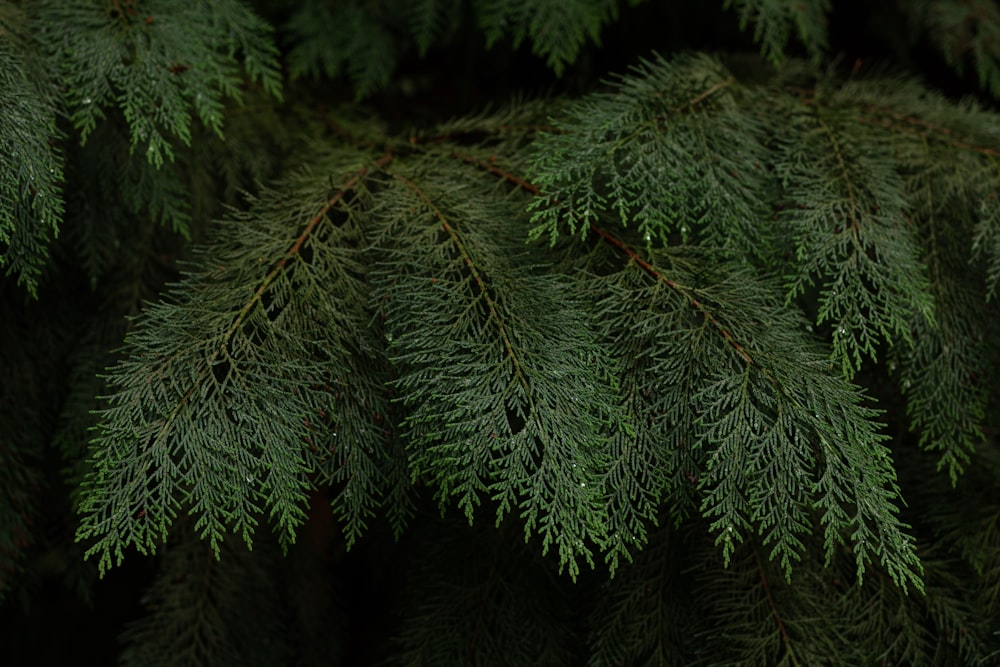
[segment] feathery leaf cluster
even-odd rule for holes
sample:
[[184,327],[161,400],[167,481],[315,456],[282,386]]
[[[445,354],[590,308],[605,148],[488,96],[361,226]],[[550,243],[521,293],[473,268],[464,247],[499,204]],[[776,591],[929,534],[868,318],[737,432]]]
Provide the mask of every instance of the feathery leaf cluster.
[[0,265],[6,276],[14,275],[32,294],[36,293],[38,282],[50,244],[57,234],[63,211],[63,196],[60,187],[63,176],[62,156],[53,148],[59,135],[55,121],[55,111],[45,100],[44,81],[33,80],[15,41],[10,39],[0,29],[0,115],[3,119],[0,129]]
[[269,93],[280,97],[277,51],[270,38],[270,27],[236,0],[191,3],[166,0],[141,4],[133,0],[54,2],[39,0],[23,7],[6,3],[0,4],[0,60],[3,124],[0,128],[0,267],[34,295],[51,246],[64,219],[62,133],[56,123],[57,116],[67,116],[81,141],[119,141],[104,121],[122,119],[129,129],[128,154],[138,149],[153,168],[137,167],[113,151],[96,151],[95,159],[107,160],[116,180],[96,172],[91,178],[114,182],[114,200],[121,191],[131,212],[148,208],[177,231],[189,232],[184,189],[173,170],[159,170],[174,158],[177,145],[190,145],[194,117],[222,137],[224,98],[242,100],[245,77],[257,82]]
[[[859,581],[870,564],[879,564],[900,586],[922,585],[911,536],[896,515],[900,488],[877,419],[864,394],[832,370],[803,318],[785,303],[802,290],[755,278],[749,267],[777,254],[756,242],[718,242],[739,235],[740,221],[769,206],[833,249],[834,261],[799,266],[803,274],[870,265],[871,271],[827,277],[825,291],[850,290],[869,320],[880,316],[871,277],[896,257],[897,236],[877,237],[879,224],[901,233],[911,223],[900,213],[854,222],[873,236],[872,247],[841,248],[836,220],[811,214],[809,204],[832,196],[846,215],[862,215],[858,193],[820,188],[798,207],[784,206],[791,193],[805,193],[787,151],[779,151],[753,171],[773,200],[750,199],[744,182],[723,168],[690,169],[662,143],[662,154],[633,138],[662,124],[674,126],[678,137],[706,135],[712,109],[699,109],[690,128],[672,86],[687,85],[688,108],[709,107],[717,94],[724,122],[755,130],[741,135],[753,158],[765,159],[764,142],[790,141],[773,126],[739,121],[739,99],[755,101],[761,90],[740,84],[716,61],[698,58],[655,62],[622,80],[621,89],[575,106],[534,145],[536,104],[460,123],[377,150],[356,142],[315,153],[312,165],[222,224],[199,256],[201,265],[166,302],[149,307],[109,380],[112,393],[93,452],[95,468],[84,485],[82,539],[93,539],[104,569],[128,546],[151,551],[180,511],[197,516],[196,529],[215,546],[229,530],[247,539],[265,514],[288,543],[295,535],[311,470],[340,487],[336,508],[351,543],[385,498],[406,499],[405,473],[433,487],[443,507],[454,499],[470,520],[484,501],[494,505],[498,522],[511,512],[575,576],[597,548],[613,566],[645,543],[646,529],[666,501],[676,518],[701,513],[727,562],[742,542],[757,539],[788,577],[805,552],[806,538],[819,530],[828,562],[845,543],[855,553]],[[685,205],[674,219],[641,215],[666,199],[691,197],[704,180],[744,205],[729,220]],[[589,231],[575,243],[602,247],[553,264],[543,244],[526,245],[529,200],[536,229]],[[859,168],[865,179],[839,171],[827,178],[871,193],[902,198],[902,175]],[[628,185],[628,171],[598,169],[641,160],[661,178],[658,192]],[[578,162],[590,180],[555,169],[574,140],[595,154]],[[917,261],[900,267],[899,290],[927,285]],[[649,237],[670,240],[684,234],[699,245],[657,249]],[[820,107],[819,94],[804,99],[793,90],[782,103]],[[827,143],[833,164],[852,165],[850,154]],[[829,131],[787,122],[786,136]],[[406,516],[405,504],[389,503],[398,530]],[[516,174],[534,168],[534,184]],[[833,333],[833,359],[844,356]],[[638,231],[646,251],[628,241]]]
[[617,17],[618,0],[531,1],[517,0],[424,0],[417,2],[398,0],[374,4],[357,0],[338,4],[335,8],[323,0],[306,0],[294,12],[287,25],[295,44],[289,55],[292,76],[349,76],[359,99],[383,88],[389,82],[399,61],[410,50],[424,56],[434,46],[453,40],[469,13],[473,25],[482,33],[487,49],[508,38],[515,49],[528,39],[534,52],[558,75],[574,61],[587,41],[598,42],[601,28]]
[[157,167],[174,158],[174,142],[191,143],[191,122],[194,116],[221,137],[223,121],[223,96],[239,99],[243,72],[276,96],[280,86],[275,47],[271,44],[268,25],[235,0],[190,3],[168,0],[141,5],[134,0],[115,0],[107,6],[94,2],[37,2],[37,21],[48,26],[71,24],[79,27],[60,40],[45,40],[66,87],[72,123],[84,142],[111,110],[120,111],[131,132],[131,151],[137,148]]
[[754,41],[760,45],[762,55],[776,65],[782,63],[793,31],[812,57],[818,59],[827,50],[826,17],[831,8],[831,0],[726,0],[725,5],[738,13],[741,28],[746,29],[752,22],[754,26]]
[[[122,664],[637,664],[985,664],[999,654],[996,405],[1000,381],[996,292],[1000,277],[997,114],[968,101],[955,103],[916,81],[857,63],[849,73],[822,69],[833,2],[746,0],[719,3],[756,41],[764,58],[708,55],[652,56],[583,97],[523,100],[445,122],[389,124],[305,82],[292,82],[289,104],[279,95],[279,61],[295,76],[349,76],[356,94],[390,104],[414,94],[411,81],[387,89],[401,57],[468,50],[469,34],[489,45],[528,46],[553,72],[567,72],[625,8],[612,0],[528,3],[484,1],[254,3],[291,41],[281,62],[266,23],[239,1],[124,0],[0,2],[0,106],[9,111],[2,125],[0,241],[9,282],[0,301],[0,370],[9,378],[0,391],[0,600],[22,580],[59,573],[78,587],[149,555],[158,568],[141,602],[147,615],[125,625]],[[950,25],[933,39],[957,67],[972,58],[991,87],[990,33],[978,0],[900,2],[915,31]],[[78,525],[50,525],[62,498],[45,491],[69,482]],[[811,61],[790,59],[799,39]]]

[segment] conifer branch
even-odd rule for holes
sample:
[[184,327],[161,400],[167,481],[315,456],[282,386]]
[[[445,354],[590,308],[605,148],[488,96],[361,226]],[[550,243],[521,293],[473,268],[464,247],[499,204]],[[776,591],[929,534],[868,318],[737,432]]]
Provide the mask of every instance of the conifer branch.
[[130,130],[130,150],[140,149],[150,164],[158,168],[175,157],[174,141],[189,146],[192,136],[191,123],[194,115],[221,138],[223,122],[223,98],[228,97],[240,101],[240,64],[251,80],[259,82],[268,93],[280,98],[277,51],[270,38],[271,28],[237,0],[217,0],[211,3],[191,3],[181,0],[164,0],[156,5],[156,12],[141,15],[131,2],[108,11],[96,3],[68,3],[57,0],[40,0],[36,9],[39,20],[50,25],[72,24],[80,27],[53,44],[43,43],[65,84],[72,122],[84,142],[111,113],[120,112]]
[[[346,365],[345,340],[354,340],[360,314],[350,312],[366,294],[355,275],[355,263],[336,241],[360,232],[351,226],[321,225],[349,191],[358,187],[373,165],[378,169],[392,159],[390,152],[368,164],[350,152],[339,158],[353,164],[343,187],[323,196],[289,244],[281,240],[288,224],[288,204],[274,193],[258,204],[261,218],[245,221],[242,240],[221,236],[210,256],[216,267],[191,277],[175,302],[150,307],[143,325],[129,339],[133,354],[113,368],[110,383],[119,388],[102,414],[116,418],[103,423],[94,469],[85,481],[79,539],[96,539],[87,554],[99,554],[102,572],[130,545],[144,552],[154,551],[156,538],[164,539],[177,511],[183,507],[197,518],[195,528],[217,549],[229,525],[248,542],[265,508],[283,540],[290,542],[301,519],[306,482],[303,440],[310,434],[303,418],[317,413],[328,397],[321,388],[327,377],[342,375]],[[342,511],[365,512],[379,494],[380,474],[354,472],[370,486],[355,491],[359,505],[338,503]],[[320,271],[343,286],[344,305],[334,306],[311,272]],[[304,338],[297,328],[317,318],[322,325],[321,345],[314,334]],[[212,298],[210,287],[226,276],[236,284]],[[97,482],[111,478],[126,491],[118,496]],[[374,433],[363,431],[351,446],[366,446]],[[261,275],[262,256],[275,255],[274,263]],[[265,248],[245,243],[253,239],[268,238]],[[128,373],[140,369],[141,382],[127,380]],[[344,425],[350,434],[358,425],[348,419]],[[301,259],[308,246],[310,258]]]
[[[275,279],[279,276],[289,262],[297,257],[303,246],[333,207],[341,201],[371,170],[367,167],[363,167],[344,182],[344,183],[326,202],[306,224],[303,230],[298,236],[284,255],[279,259],[271,270],[263,279],[251,298],[242,308],[221,341],[220,349],[224,349],[235,332],[244,322],[249,312],[256,306],[260,304],[261,299]],[[392,154],[388,151],[375,161],[374,165],[378,168],[382,168],[389,164],[393,158]]]
[[[378,282],[383,285],[397,366],[401,369],[396,385],[413,411],[408,419],[411,429],[411,463],[417,475],[430,475],[441,503],[454,495],[470,520],[484,490],[497,504],[497,520],[516,509],[522,518],[526,536],[538,531],[544,550],[557,545],[560,562],[576,577],[578,556],[591,563],[591,544],[603,545],[608,523],[600,504],[602,421],[612,408],[603,397],[592,414],[566,413],[558,406],[581,403],[583,395],[598,398],[605,380],[588,326],[559,278],[535,275],[537,267],[522,264],[523,247],[511,237],[510,220],[518,217],[514,209],[460,203],[458,192],[481,179],[473,170],[451,171],[448,180],[415,180],[399,163],[389,174],[409,202],[386,219],[380,240],[413,234],[412,224],[429,224],[405,250],[388,247],[386,260],[379,263]],[[441,353],[454,360],[447,368],[428,364]],[[471,386],[465,374],[489,378],[487,386]],[[586,354],[591,368],[577,364],[576,354]],[[453,341],[442,349],[440,340]],[[476,403],[483,409],[468,411]]]
[[592,222],[589,229],[602,238],[606,242],[617,248],[632,261],[638,265],[657,281],[662,283],[678,293],[687,300],[691,307],[700,313],[705,319],[749,365],[755,365],[754,361],[742,344],[735,340],[732,335],[712,313],[691,292],[675,281],[664,275],[621,240]]
[[6,36],[0,34],[0,115],[3,119],[0,129],[0,268],[6,276],[15,276],[18,284],[24,286],[31,295],[37,295],[38,282],[48,256],[48,247],[58,234],[64,211],[61,187],[63,179],[63,160],[58,147],[59,132],[56,127],[55,111],[46,95],[46,80],[32,81],[24,66],[21,54],[16,51]]
[[980,154],[987,157],[996,158],[1000,157],[1000,151],[995,148],[978,144],[963,137],[955,130],[928,119],[897,111],[890,107],[878,106],[863,101],[861,106],[867,113],[860,117],[861,122],[872,124],[896,132],[905,132],[913,135],[922,141],[932,140],[954,148]]
[[[822,62],[871,28],[904,57],[908,37],[929,40],[958,72],[974,66],[985,91],[1000,79],[998,11],[988,0],[916,0],[843,10],[827,0],[733,0],[710,7],[631,9],[614,43],[643,35],[631,21],[660,17],[716,21],[728,9],[764,54],[653,56],[580,98],[526,99],[470,115],[456,108],[516,84],[530,51],[575,89],[601,66],[593,44],[626,7],[620,0],[302,0],[292,9],[254,2],[261,15],[288,21],[275,32],[241,0],[0,0],[0,269],[10,280],[0,301],[0,574],[0,603],[15,604],[59,578],[84,596],[129,553],[156,554],[142,618],[125,626],[122,665],[431,664],[749,665],[986,664],[999,655],[1000,557],[1000,451],[994,409],[999,388],[1000,156],[996,112],[858,61],[852,69]],[[294,76],[343,77],[352,86],[300,84],[281,102],[279,62]],[[462,78],[495,67],[510,74],[497,90]],[[870,19],[846,44],[826,20]],[[405,110],[419,100],[422,119],[453,108],[458,118],[427,127]],[[377,92],[374,112],[334,101]],[[364,622],[346,613],[364,596]],[[477,54],[476,35],[501,50]],[[787,59],[800,46],[814,61]],[[75,489],[59,502],[60,478]]]
[[388,170],[389,175],[405,184],[432,213],[449,237],[456,251],[468,270],[489,311],[490,318],[497,328],[507,356],[511,360],[515,374],[528,401],[529,412],[537,421],[537,412],[531,398],[531,391],[518,356],[507,333],[503,319],[498,312],[497,306],[483,277],[464,243],[443,213],[427,194],[412,181],[405,176]]
[[912,25],[918,30],[940,51],[947,63],[961,75],[971,66],[975,71],[980,87],[996,98],[1000,95],[1000,11],[995,4],[986,0],[909,0],[905,3]]
[[[744,374],[744,379],[755,368],[761,371],[776,395],[782,397],[776,406],[768,409],[777,410],[777,414],[766,418],[775,420],[775,429],[789,429],[793,432],[801,426],[812,437],[824,441],[825,422],[818,419],[824,408],[813,403],[815,397],[805,401],[801,390],[789,390],[789,380],[779,381],[772,369],[760,366],[747,350],[693,292],[662,273],[619,239],[591,222],[590,229],[605,241],[619,250],[657,282],[661,282],[679,295],[689,307],[700,313],[706,321],[747,364]],[[803,530],[802,517],[794,519],[785,516],[765,539],[765,543],[773,539],[777,541],[771,556],[780,554],[787,575],[790,571],[790,560],[802,547],[802,543],[793,537],[794,532]],[[901,550],[897,553],[902,560],[892,564],[894,557],[889,557],[890,563],[886,563],[885,551],[881,557],[884,563],[889,565],[895,579],[900,583],[910,580],[920,587],[919,579],[905,572],[919,565],[906,538],[900,534],[893,538],[892,547],[879,540],[879,551],[888,546],[890,550]],[[465,156],[455,156],[467,162],[473,162],[481,169],[499,177],[534,195],[556,210],[566,210],[556,197],[546,197],[536,185],[512,174],[490,162],[470,160]],[[733,531],[735,526],[750,527],[746,520],[731,514],[727,522],[717,521],[714,526],[729,527],[719,535],[719,542],[723,544],[723,553],[727,559],[732,552],[734,539],[740,536]],[[868,558],[864,547],[865,541],[861,536],[869,532],[868,519],[861,512],[854,518],[859,524],[853,538],[859,540],[858,562],[859,572]],[[827,554],[831,555],[836,536],[835,525],[845,525],[846,515],[838,518],[838,513],[827,512],[822,518],[827,530]],[[741,496],[752,483],[748,477],[739,474],[724,484],[726,491],[736,497]],[[887,500],[891,495],[875,488],[856,489],[857,498],[869,497],[873,492]],[[831,462],[816,449],[809,453],[808,457],[821,465]],[[890,469],[883,468],[877,475],[883,482],[892,480]],[[752,410],[741,398],[736,410]],[[781,406],[784,401],[789,402],[789,416],[784,415],[784,410]],[[842,492],[829,490],[834,497],[842,497]],[[878,512],[892,511],[887,505]],[[744,392],[747,386],[745,379],[741,383]],[[703,513],[708,509],[707,501],[702,508]],[[829,507],[830,496],[823,501]],[[746,509],[742,506],[738,511],[742,513]],[[800,425],[795,422],[800,419],[804,422]],[[874,436],[870,442],[878,442]],[[793,495],[802,491],[790,491]],[[788,473],[777,472],[778,476]],[[753,425],[753,431],[760,425]],[[737,507],[748,502],[744,500]]]

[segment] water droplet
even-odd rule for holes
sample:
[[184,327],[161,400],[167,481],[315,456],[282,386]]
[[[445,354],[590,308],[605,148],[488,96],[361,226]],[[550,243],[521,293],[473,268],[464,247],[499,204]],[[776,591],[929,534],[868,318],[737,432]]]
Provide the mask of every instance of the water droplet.
[[582,482],[581,483],[581,487],[585,487],[586,485],[586,483]]
[[644,236],[644,240],[648,243],[651,242],[651,234],[647,231]]
[[847,332],[846,328],[842,325],[838,327],[837,332],[838,334],[843,335]]
[[247,483],[253,483],[254,479],[254,476],[250,474],[246,474],[245,478]]
[[91,105],[93,102],[92,98],[88,97],[87,97],[82,100],[82,104],[85,105]]

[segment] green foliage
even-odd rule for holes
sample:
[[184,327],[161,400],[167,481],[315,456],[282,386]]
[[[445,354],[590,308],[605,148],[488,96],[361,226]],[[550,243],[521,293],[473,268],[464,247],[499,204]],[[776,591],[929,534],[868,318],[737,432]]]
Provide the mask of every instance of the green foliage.
[[305,0],[296,10],[286,26],[294,45],[289,54],[290,73],[294,77],[308,76],[333,78],[346,74],[351,80],[359,99],[388,83],[397,63],[399,46],[387,22],[400,13],[381,13],[382,4],[353,0],[338,5],[335,11],[331,3],[321,0]]
[[363,98],[386,86],[400,61],[412,50],[423,56],[434,46],[453,40],[468,17],[482,35],[485,47],[489,48],[506,39],[516,48],[530,39],[533,54],[543,59],[558,76],[573,62],[588,41],[598,43],[602,27],[617,17],[619,0],[515,0],[424,0],[417,2],[402,0],[374,3],[357,0],[334,4],[326,0],[306,0],[296,8],[287,25],[294,45],[289,55],[292,76],[325,76],[331,78],[348,75],[358,98]]
[[970,67],[975,71],[980,86],[994,97],[1000,97],[1000,10],[995,3],[988,0],[908,0],[905,4],[906,12],[913,24],[913,32],[928,40],[942,53],[948,64],[962,74]]
[[270,28],[236,0],[197,1],[161,0],[157,2],[77,0],[70,2],[39,0],[36,21],[47,26],[74,25],[75,29],[47,43],[66,89],[71,121],[84,142],[111,110],[120,111],[130,130],[130,150],[140,149],[150,163],[160,168],[165,160],[174,160],[174,142],[190,144],[193,115],[221,137],[223,122],[223,96],[239,99],[243,72],[274,95],[279,95],[280,77],[277,68],[277,51],[270,41]]
[[31,79],[31,71],[25,66],[21,50],[29,47],[16,41],[0,29],[0,115],[3,119],[0,129],[0,265],[6,276],[15,275],[19,285],[24,285],[32,295],[37,293],[38,281],[48,253],[49,245],[57,234],[63,213],[63,195],[60,187],[63,176],[63,161],[55,146],[59,135],[55,121],[55,111],[45,98],[47,82]]
[[[499,2],[495,0],[475,0],[473,4],[479,27],[485,32],[487,48],[509,33],[515,47],[519,45],[527,38],[531,38],[533,54],[546,60],[546,64],[558,75],[565,69],[566,65],[574,61],[587,39],[598,44],[601,26],[617,17],[618,0],[577,0],[569,3],[556,0]],[[630,0],[634,5],[638,0]]]
[[[133,183],[115,183],[116,191],[124,192],[131,211],[151,208],[155,215],[178,230],[188,233],[188,216],[184,208],[185,189],[170,169],[158,170],[175,157],[176,143],[190,144],[194,115],[221,138],[223,123],[223,97],[241,100],[244,73],[273,95],[280,95],[280,77],[269,27],[236,0],[192,3],[169,1],[138,3],[133,0],[53,2],[38,0],[24,8],[4,3],[0,8],[0,109],[5,120],[0,130],[0,250],[0,266],[33,294],[63,218],[63,159],[59,148],[62,134],[56,124],[57,112],[68,115],[82,143],[97,132],[96,141],[117,140],[107,135],[104,120],[119,113],[129,129],[129,153],[138,148],[155,169],[139,167],[111,151],[109,167]],[[73,25],[75,29],[52,35],[53,26]],[[96,159],[108,159],[109,152],[97,151]],[[108,176],[98,173],[91,176],[101,181]]]
[[[347,246],[359,230],[351,225],[312,234],[345,194],[340,190],[330,193],[326,178],[310,179],[304,175],[263,196],[252,215],[233,216],[230,229],[217,228],[214,245],[202,258],[211,264],[185,282],[185,294],[150,307],[144,315],[147,322],[126,339],[131,351],[110,374],[108,383],[115,393],[105,415],[94,462],[96,473],[86,482],[81,511],[88,517],[80,528],[80,538],[98,538],[91,552],[100,554],[102,569],[110,565],[112,553],[120,562],[123,545],[151,551],[182,508],[198,517],[195,528],[216,550],[228,528],[241,535],[249,545],[260,512],[265,511],[287,544],[303,517],[306,483],[309,419],[329,409],[328,382],[345,383],[343,359],[350,354],[345,339],[362,326],[364,287]],[[364,169],[365,155],[350,151],[329,156],[329,172],[349,172]],[[325,338],[303,333],[299,327],[307,321],[323,328]],[[310,217],[298,233],[287,226],[311,208]],[[330,285],[340,293],[339,301],[331,301]]]
[[275,616],[253,613],[254,606],[263,602],[273,607],[280,604],[279,582],[265,570],[261,559],[255,559],[246,551],[229,551],[224,561],[216,561],[211,551],[194,539],[171,547],[164,557],[162,577],[143,595],[141,602],[148,612],[141,620],[131,623],[121,636],[125,645],[121,661],[123,665],[150,666],[179,664],[260,665],[288,664],[287,646],[270,639],[281,632]]
[[[860,61],[849,73],[824,61],[838,34],[825,28],[834,3],[746,0],[684,15],[691,32],[709,14],[726,34],[749,27],[763,57],[730,54],[652,55],[575,99],[556,93],[469,112],[463,100],[506,96],[459,80],[489,57],[512,63],[511,49],[530,48],[546,75],[571,73],[573,88],[593,76],[599,37],[616,44],[641,21],[678,8],[597,0],[566,2],[269,2],[142,0],[0,3],[1,239],[6,277],[0,305],[0,589],[5,612],[57,575],[81,595],[147,578],[141,617],[123,619],[121,664],[680,665],[986,664],[1000,654],[997,407],[1000,256],[997,113]],[[991,89],[990,13],[975,0],[899,4],[915,35],[926,29],[956,68],[972,58]],[[420,71],[434,67],[435,98],[421,97]],[[376,109],[342,105],[350,96],[371,98]]]
[[[514,147],[510,169],[475,157],[490,144],[528,138],[532,105],[445,132],[425,149],[418,140],[381,154],[348,147],[316,155],[317,163],[233,218],[239,236],[222,226],[200,256],[203,267],[164,303],[152,305],[127,341],[129,354],[108,376],[112,395],[94,450],[95,470],[84,485],[80,539],[95,539],[103,570],[129,546],[152,551],[182,509],[199,518],[195,528],[215,546],[229,529],[248,541],[263,512],[288,542],[299,524],[307,471],[324,467],[308,453],[318,448],[343,461],[328,479],[346,485],[335,503],[351,544],[388,491],[393,465],[408,466],[414,479],[433,485],[443,507],[454,498],[470,520],[485,497],[495,503],[498,522],[511,512],[576,576],[580,559],[591,564],[594,545],[613,563],[644,543],[645,526],[666,496],[685,499],[690,475],[698,479],[699,506],[727,562],[738,544],[756,533],[789,577],[816,519],[822,526],[827,559],[847,538],[855,549],[859,579],[868,563],[877,561],[899,585],[919,584],[919,566],[892,503],[900,493],[872,411],[858,390],[831,375],[802,321],[781,306],[779,289],[732,264],[708,271],[719,260],[692,248],[642,258],[616,235],[591,224],[617,254],[591,278],[570,263],[547,269],[542,245],[526,247],[525,201],[534,187],[509,175],[519,159]],[[380,313],[395,377],[391,383],[409,409],[400,421],[408,463],[394,463],[397,420],[372,374],[380,343],[364,333],[371,309]],[[624,399],[640,392],[672,407],[670,418],[649,433],[649,405]],[[488,192],[501,176],[522,194],[468,197],[466,191]],[[690,462],[658,449],[662,436],[694,451]],[[474,129],[487,138],[466,157],[457,141]],[[570,207],[552,197],[539,218]],[[672,466],[648,465],[647,460],[672,460]],[[311,434],[318,416],[327,428]],[[398,523],[405,510],[390,504]]]
[[725,0],[725,6],[736,11],[739,15],[741,29],[746,29],[750,23],[754,24],[754,41],[760,45],[762,55],[775,65],[780,64],[784,59],[793,30],[813,58],[819,59],[827,49],[827,34],[826,17],[831,8],[831,0]]

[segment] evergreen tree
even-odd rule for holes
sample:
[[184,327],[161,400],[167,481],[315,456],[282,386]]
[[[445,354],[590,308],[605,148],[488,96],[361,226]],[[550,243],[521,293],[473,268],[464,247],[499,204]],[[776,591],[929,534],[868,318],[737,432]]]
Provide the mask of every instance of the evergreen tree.
[[824,0],[730,0],[714,3],[517,0],[0,0],[0,371],[0,663],[39,664],[85,655],[124,665],[986,665],[1000,660],[1000,313],[1000,114],[1000,9],[989,0],[902,0],[870,7]]

